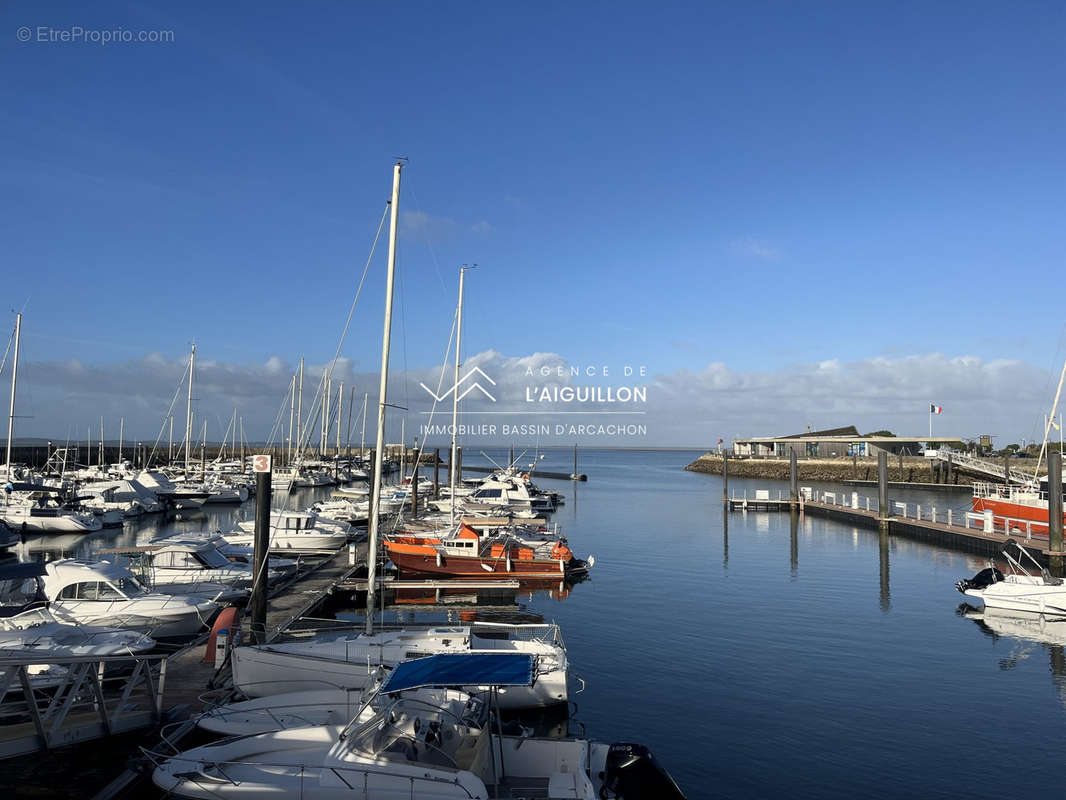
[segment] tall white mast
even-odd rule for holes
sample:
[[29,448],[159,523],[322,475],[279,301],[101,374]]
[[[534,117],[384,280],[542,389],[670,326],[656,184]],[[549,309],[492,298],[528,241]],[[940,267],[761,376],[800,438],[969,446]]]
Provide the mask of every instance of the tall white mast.
[[191,347],[189,367],[189,377],[187,397],[186,439],[185,456],[185,473],[187,479],[190,466],[190,453],[192,432],[193,428],[192,405],[193,380],[194,376],[195,343]]
[[118,458],[118,463],[121,464],[122,460],[123,441],[124,435],[124,417],[120,417],[120,430],[119,435]]
[[362,414],[362,426],[360,446],[360,459],[364,458],[363,454],[365,450],[366,419],[369,393],[364,393],[364,404]]
[[461,357],[461,345],[463,302],[465,272],[469,268],[464,266],[460,270],[456,336],[456,346],[453,389],[452,430],[449,477],[450,501],[450,518],[453,525],[455,520],[456,486],[458,478],[457,471],[458,403]]
[[1042,461],[1047,449],[1047,440],[1051,425],[1054,420],[1060,399],[1066,373],[1066,361],[1064,361],[1063,369],[1058,384],[1050,414],[1045,417],[1045,424],[1043,440],[1034,475],[1034,480],[1039,481],[1039,473]]
[[303,445],[302,412],[303,379],[304,371],[304,358],[301,356],[299,368],[298,388],[297,411],[296,423],[297,433],[297,440],[296,459],[300,460],[301,450]]
[[335,458],[339,458],[341,438],[341,422],[343,411],[343,393],[344,383],[342,379],[339,385],[337,407],[337,422],[336,449]]
[[378,546],[379,505],[382,475],[388,373],[396,251],[400,183],[403,164],[399,162],[395,165],[391,204],[386,294],[379,391],[378,415],[369,520],[368,545],[368,589],[366,615],[366,633],[372,633],[376,599],[375,577]]
[[290,415],[289,426],[288,445],[287,460],[291,465],[293,454],[293,443],[292,439],[295,410],[296,386],[296,376],[295,372],[291,380],[290,391]]
[[21,313],[16,314],[14,359],[11,383],[6,452],[6,482],[11,482],[11,468],[14,412],[16,393],[17,375],[20,347]]

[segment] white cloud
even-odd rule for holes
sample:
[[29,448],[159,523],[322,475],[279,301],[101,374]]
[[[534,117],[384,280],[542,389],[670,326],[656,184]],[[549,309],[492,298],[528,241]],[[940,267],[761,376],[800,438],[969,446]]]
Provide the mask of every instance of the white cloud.
[[[1050,373],[1020,360],[986,360],[973,356],[952,357],[937,353],[891,358],[880,356],[849,362],[833,359],[766,370],[737,370],[722,362],[640,378],[626,378],[615,371],[607,378],[569,375],[570,361],[560,353],[542,352],[512,356],[490,349],[464,359],[463,374],[477,366],[493,379],[495,404],[476,391],[463,400],[463,411],[547,411],[552,413],[508,420],[502,415],[463,415],[467,422],[560,422],[556,413],[572,405],[526,402],[526,387],[601,385],[647,385],[646,413],[636,420],[647,426],[647,438],[609,443],[699,447],[740,435],[767,435],[854,424],[864,431],[886,428],[903,435],[919,435],[926,430],[928,403],[945,406],[935,423],[937,433],[969,437],[991,432],[1003,444],[1037,435],[1051,397],[1044,397]],[[184,389],[178,390],[187,368],[187,358],[169,360],[154,352],[138,360],[93,365],[76,362],[31,362],[21,365],[17,413],[29,418],[16,422],[18,435],[82,438],[88,425],[96,432],[102,414],[110,431],[123,415],[130,436],[154,439],[171,407],[179,423],[184,417]],[[278,417],[287,432],[289,381],[297,366],[275,356],[260,364],[238,364],[198,359],[195,388],[197,418],[209,421],[209,436],[219,436],[217,418],[224,424],[236,406],[251,440],[265,440]],[[390,374],[390,401],[406,407],[409,432],[427,420],[434,401],[418,384],[423,383],[440,395],[452,386],[452,366],[437,365]],[[376,395],[378,376],[356,371],[353,360],[340,359],[333,374],[333,397],[344,380],[346,407],[350,389]],[[326,364],[305,365],[305,418],[316,414],[315,398]],[[449,399],[437,407],[436,423],[448,423]],[[399,412],[390,411],[390,438],[398,436]],[[505,442],[504,436],[480,440],[485,445]],[[602,403],[581,408],[601,411],[610,407]]]
[[767,261],[778,261],[782,256],[781,251],[764,241],[749,237],[733,241],[729,248],[735,255]]

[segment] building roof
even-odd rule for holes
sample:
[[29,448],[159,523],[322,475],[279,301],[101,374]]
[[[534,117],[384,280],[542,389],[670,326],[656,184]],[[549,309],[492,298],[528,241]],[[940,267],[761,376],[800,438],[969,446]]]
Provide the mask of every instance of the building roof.
[[776,438],[787,439],[797,439],[824,438],[840,436],[856,437],[860,436],[858,430],[854,425],[820,431],[810,431],[803,433],[780,437]]
[[748,443],[799,442],[803,443],[810,442],[850,443],[863,442],[877,444],[881,444],[923,442],[931,444],[943,444],[961,441],[964,437],[956,436],[940,436],[930,437],[926,435],[908,436],[862,436],[857,434],[853,435],[821,435],[815,431],[810,434],[805,434],[785,436],[748,437],[738,438],[736,442]]

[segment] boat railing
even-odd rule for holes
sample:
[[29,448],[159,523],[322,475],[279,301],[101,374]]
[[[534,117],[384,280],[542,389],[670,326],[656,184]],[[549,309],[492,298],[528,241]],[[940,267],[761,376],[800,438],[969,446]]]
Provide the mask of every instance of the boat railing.
[[4,738],[0,745],[0,759],[65,745],[70,742],[127,732],[158,723],[162,717],[167,655],[158,653],[100,656],[56,657],[38,651],[27,653],[6,653],[0,656],[0,698],[8,709],[15,703],[33,723],[25,735]]

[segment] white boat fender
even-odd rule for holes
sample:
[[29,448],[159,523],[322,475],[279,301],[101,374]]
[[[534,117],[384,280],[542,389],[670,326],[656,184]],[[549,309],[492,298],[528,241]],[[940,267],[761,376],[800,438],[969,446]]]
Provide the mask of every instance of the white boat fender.
[[442,556],[439,550],[436,553],[436,566],[439,568],[443,566],[443,561]]
[[512,569],[512,564],[511,559],[509,555],[507,555],[506,560],[506,571],[511,573]]

